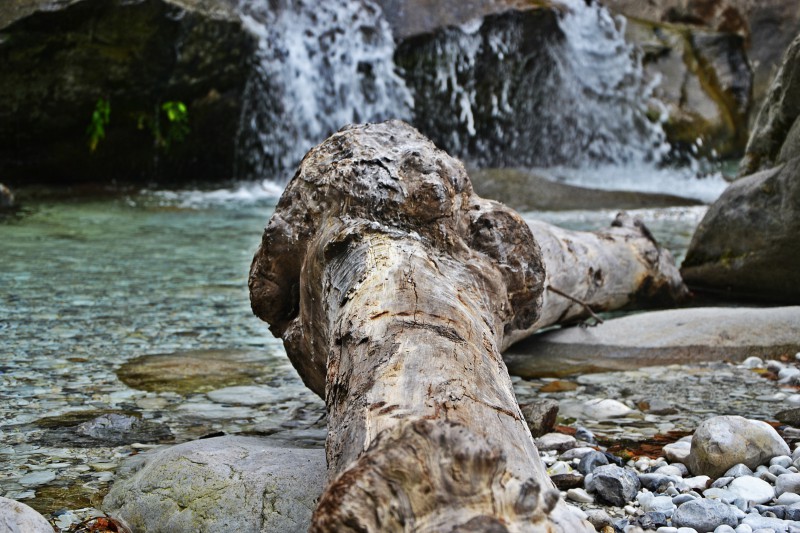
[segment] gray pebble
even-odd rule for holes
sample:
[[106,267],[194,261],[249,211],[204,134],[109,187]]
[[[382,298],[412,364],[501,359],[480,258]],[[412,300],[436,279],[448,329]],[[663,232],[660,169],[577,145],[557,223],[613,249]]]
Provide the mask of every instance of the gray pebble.
[[786,492],[792,492],[790,493],[800,494],[800,473],[793,473],[791,474],[784,474],[776,477],[775,484],[776,494],[779,496]]
[[727,477],[723,477],[719,478],[712,483],[711,487],[714,488],[722,488],[729,484],[733,479],[736,479],[732,476],[725,476]]
[[586,510],[587,519],[599,532],[603,527],[612,525],[612,519],[607,512],[601,509],[596,509],[592,510]]
[[754,473],[750,468],[745,465],[740,463],[732,467],[727,471],[725,472],[724,476],[729,477],[752,476]]
[[773,457],[770,461],[770,466],[778,465],[784,468],[788,468],[792,463],[792,457],[785,455]]
[[787,474],[791,473],[788,469],[780,465],[776,464],[777,465],[771,465],[768,470],[768,472],[776,476],[782,475],[783,474]]
[[777,532],[785,532],[788,527],[788,523],[785,521],[777,518],[763,517],[755,513],[750,513],[743,519],[742,523],[751,526],[754,532],[763,528],[770,528]]
[[638,524],[644,529],[648,529],[650,530],[667,525],[667,517],[664,513],[656,511],[648,511],[638,519]]
[[598,466],[607,465],[609,464],[608,458],[601,452],[593,451],[583,455],[577,468],[583,475],[587,475],[595,470]]
[[714,533],[735,533],[735,529],[727,524],[725,524],[718,526],[714,531]]
[[592,484],[596,492],[599,499],[607,503],[621,507],[636,497],[641,485],[636,474],[629,470],[613,465],[604,465],[596,467],[593,473],[593,477]]
[[673,497],[672,501],[676,506],[680,506],[682,504],[692,500],[697,499],[696,497],[689,494],[683,494]]
[[672,524],[681,527],[691,527],[695,529],[700,533],[705,533],[714,531],[719,525],[726,524],[733,527],[738,525],[738,521],[730,506],[718,500],[702,499],[687,502],[678,507],[672,518]]

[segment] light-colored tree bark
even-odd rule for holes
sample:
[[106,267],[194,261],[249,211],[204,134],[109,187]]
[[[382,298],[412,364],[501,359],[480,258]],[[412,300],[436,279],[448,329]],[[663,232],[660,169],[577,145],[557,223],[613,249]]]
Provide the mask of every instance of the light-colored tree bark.
[[498,531],[592,531],[591,526],[570,512],[550,483],[516,401],[500,351],[511,340],[543,321],[542,303],[546,277],[541,252],[526,223],[508,207],[475,196],[463,166],[404,123],[393,121],[381,124],[349,127],[332,136],[308,154],[277,206],[252,265],[249,282],[253,309],[284,342],[288,355],[307,385],[326,399],[329,431],[327,449],[330,484],[321,497],[311,531]]

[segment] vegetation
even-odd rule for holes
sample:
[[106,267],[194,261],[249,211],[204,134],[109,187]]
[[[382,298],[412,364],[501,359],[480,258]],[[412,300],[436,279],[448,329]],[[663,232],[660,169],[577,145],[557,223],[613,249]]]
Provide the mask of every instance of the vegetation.
[[[137,129],[149,129],[153,135],[155,146],[168,152],[174,143],[179,143],[184,141],[190,132],[188,110],[186,105],[180,101],[168,101],[156,107],[153,113],[140,113],[136,115]],[[89,148],[91,152],[95,151],[99,143],[106,135],[106,128],[110,122],[111,105],[107,99],[99,98],[95,106],[87,131]],[[165,118],[166,126],[161,127]]]
[[90,123],[87,129],[87,134],[89,138],[88,145],[91,152],[95,151],[100,140],[105,139],[105,128],[110,122],[110,102],[103,98],[98,99],[91,117]]

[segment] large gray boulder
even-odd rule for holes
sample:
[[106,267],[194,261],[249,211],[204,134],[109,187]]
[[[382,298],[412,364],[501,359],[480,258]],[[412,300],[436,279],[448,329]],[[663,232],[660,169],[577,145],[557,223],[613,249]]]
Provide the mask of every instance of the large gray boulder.
[[791,453],[788,445],[772,427],[763,421],[746,419],[740,416],[730,415],[709,418],[700,424],[692,437],[690,453],[687,459],[687,466],[694,475],[706,475],[717,479],[736,464],[744,464],[752,470],[763,464],[768,464],[771,458],[781,455],[787,455]]
[[764,104],[759,113],[746,149],[746,154],[741,166],[741,174],[745,175],[773,167],[778,164],[785,163],[800,155],[800,35],[798,35],[787,49],[780,68],[770,88]]
[[[0,155],[0,174],[9,184],[87,180],[134,180],[164,175],[176,180],[231,177],[244,89],[252,69],[251,60],[257,40],[244,30],[230,0],[61,0],[16,0],[0,2],[0,102]],[[161,105],[167,101],[182,102],[188,110],[190,130],[183,141],[160,146],[156,138],[169,136],[169,121]],[[110,104],[110,120],[94,151],[89,148],[87,129],[100,99]]]
[[6,498],[0,496],[0,532],[5,533],[53,533],[53,528],[43,516],[30,507],[22,503]]
[[753,298],[791,302],[800,302],[800,254],[796,254],[796,241],[800,231],[800,35],[787,50],[783,62],[760,112],[741,167],[741,174],[748,175],[733,183],[710,208],[694,234],[682,268],[682,275],[689,286]]
[[124,464],[118,479],[101,506],[109,515],[123,519],[136,531],[180,533],[216,533],[222,531],[236,531],[242,533],[294,532],[307,531],[316,501],[324,486],[326,473],[325,451],[321,449],[288,448],[264,438],[231,436],[196,441],[161,449],[133,458]]
[[742,178],[731,184],[707,212],[694,234],[680,272],[689,287],[715,291],[728,295],[791,303],[800,302],[800,256],[797,252],[797,238],[800,233],[800,155],[773,168]]
[[721,360],[742,360],[752,355],[767,359],[800,351],[800,306],[772,308],[695,308],[649,312],[608,320],[592,328],[564,328],[543,333],[511,346],[503,355],[511,374],[527,377],[562,375],[592,371],[625,370],[641,366]]

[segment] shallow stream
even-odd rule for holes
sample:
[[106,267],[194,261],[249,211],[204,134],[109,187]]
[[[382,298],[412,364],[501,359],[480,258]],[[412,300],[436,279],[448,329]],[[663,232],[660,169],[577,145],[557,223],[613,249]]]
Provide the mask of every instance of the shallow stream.
[[[21,190],[22,211],[0,220],[0,386],[0,495],[25,502],[45,514],[99,504],[121,459],[160,443],[181,442],[221,432],[268,435],[302,446],[323,446],[325,434],[323,402],[304,387],[278,342],[250,311],[246,283],[249,264],[280,191],[273,187],[253,184],[218,191],[78,192],[44,194]],[[657,238],[681,256],[705,207],[645,210],[640,213]],[[597,229],[613,220],[613,211],[574,211],[525,214],[575,229]],[[518,395],[529,397],[548,380],[531,382],[515,380]],[[775,391],[764,381],[753,394],[765,397]],[[567,396],[578,398],[586,390],[583,385]],[[738,380],[726,377],[728,387]]]

